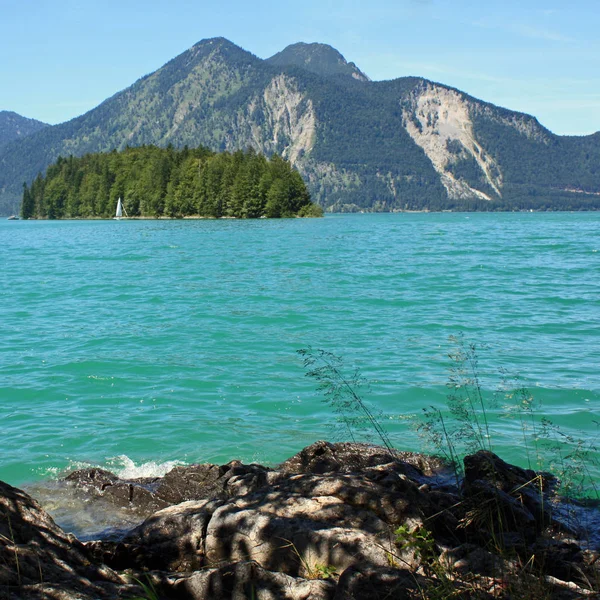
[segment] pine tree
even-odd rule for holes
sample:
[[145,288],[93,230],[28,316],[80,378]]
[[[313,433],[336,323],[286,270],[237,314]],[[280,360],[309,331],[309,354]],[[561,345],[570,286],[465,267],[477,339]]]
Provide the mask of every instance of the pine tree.
[[28,219],[34,216],[35,212],[35,201],[32,193],[28,188],[26,183],[23,183],[23,198],[21,206],[21,218]]

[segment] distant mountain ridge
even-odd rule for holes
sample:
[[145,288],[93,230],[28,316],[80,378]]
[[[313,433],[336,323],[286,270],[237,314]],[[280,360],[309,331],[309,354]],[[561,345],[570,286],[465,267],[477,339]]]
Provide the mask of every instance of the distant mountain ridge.
[[0,111],[0,147],[4,146],[13,140],[25,137],[34,133],[48,126],[46,123],[24,117],[12,111]]
[[336,50],[324,44],[295,44],[264,61],[224,38],[204,40],[83,115],[68,122],[46,128],[0,148],[0,213],[14,212],[20,201],[22,182],[31,180],[59,157],[150,144],[179,147],[204,145],[217,151],[251,148],[269,155],[276,153],[291,161],[307,181],[313,199],[328,210],[343,211],[435,210],[600,209],[600,133],[581,137],[556,136],[540,125],[534,117],[485,103],[455,89],[417,77],[405,77],[389,81],[371,81]]

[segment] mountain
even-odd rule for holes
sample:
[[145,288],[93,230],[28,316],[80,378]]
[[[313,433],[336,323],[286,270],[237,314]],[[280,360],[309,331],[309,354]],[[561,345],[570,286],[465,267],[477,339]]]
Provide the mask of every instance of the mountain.
[[322,76],[333,76],[337,75],[350,76],[361,81],[369,81],[368,77],[352,62],[348,63],[342,55],[337,50],[326,44],[314,43],[309,44],[300,42],[287,47],[267,60],[270,64],[281,67],[292,66],[297,66]]
[[13,140],[28,136],[48,126],[47,124],[33,119],[29,119],[10,111],[0,111],[0,148]]
[[269,155],[277,153],[292,162],[308,183],[313,199],[329,210],[418,210],[596,209],[600,207],[600,133],[580,137],[558,136],[541,126],[534,117],[491,105],[450,87],[414,76],[378,82],[352,76],[359,72],[335,50],[322,44],[296,44],[265,61],[220,37],[202,41],[89,112],[66,123],[49,127],[0,148],[0,213],[16,212],[24,181],[29,182],[60,156],[76,155],[148,144],[177,147],[202,145],[217,151],[251,148]]

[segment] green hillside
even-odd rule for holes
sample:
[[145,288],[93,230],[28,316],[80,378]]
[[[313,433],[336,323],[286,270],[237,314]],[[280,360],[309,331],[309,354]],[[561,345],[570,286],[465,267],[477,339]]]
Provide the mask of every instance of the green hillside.
[[34,119],[29,119],[11,111],[0,111],[0,148],[12,141],[28,136],[48,126],[48,125]]

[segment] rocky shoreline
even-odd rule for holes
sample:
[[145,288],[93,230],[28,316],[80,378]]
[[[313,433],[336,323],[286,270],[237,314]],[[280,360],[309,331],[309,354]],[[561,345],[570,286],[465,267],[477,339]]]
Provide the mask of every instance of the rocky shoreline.
[[435,458],[413,453],[391,453],[384,448],[364,444],[316,442],[274,469],[232,461],[226,465],[195,465],[175,468],[163,477],[123,480],[105,470],[87,469],[68,474],[63,483],[83,494],[91,505],[100,502],[132,511],[142,524],[128,530],[108,530],[85,542],[63,531],[37,502],[22,491],[0,482],[0,598],[83,600],[107,598],[133,598],[185,600],[345,600],[449,598],[599,598],[600,584],[599,508],[564,502],[555,495],[553,477],[507,464],[494,454],[482,451],[465,458],[465,480],[457,482],[448,467]]

